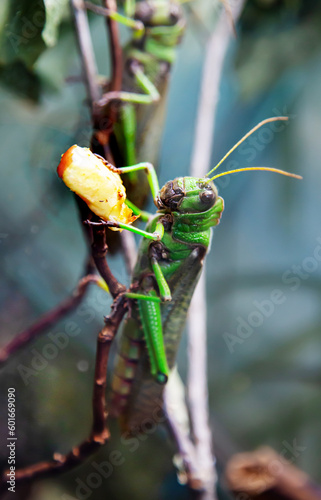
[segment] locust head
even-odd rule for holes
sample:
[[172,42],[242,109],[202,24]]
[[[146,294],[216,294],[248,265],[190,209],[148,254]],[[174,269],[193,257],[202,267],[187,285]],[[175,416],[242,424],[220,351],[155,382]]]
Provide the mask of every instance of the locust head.
[[160,210],[168,212],[191,213],[201,213],[206,212],[212,208],[219,199],[217,189],[212,180],[202,178],[186,177],[180,177],[166,183],[160,191],[157,200],[157,205]]
[[270,167],[246,167],[217,174],[211,177],[209,177],[225,160],[228,156],[254,132],[259,128],[268,123],[280,120],[287,121],[288,117],[273,117],[262,121],[252,129],[232,147],[216,166],[209,171],[204,178],[187,177],[175,179],[166,183],[160,191],[156,200],[156,204],[159,210],[164,212],[195,213],[202,213],[207,212],[214,208],[217,212],[220,206],[223,210],[223,200],[218,195],[217,189],[213,181],[219,177],[238,172],[251,171],[257,170],[274,172],[299,179],[303,178],[301,176]]
[[[177,2],[173,2],[154,0],[150,0],[146,2],[137,2],[134,15],[135,19],[141,21],[145,28],[144,37],[144,41],[150,49],[154,47],[154,44],[163,48],[170,47],[174,47],[179,43],[185,28],[185,22],[181,6]],[[174,55],[169,60],[165,55],[165,60],[171,63]],[[156,29],[160,27],[162,29]]]

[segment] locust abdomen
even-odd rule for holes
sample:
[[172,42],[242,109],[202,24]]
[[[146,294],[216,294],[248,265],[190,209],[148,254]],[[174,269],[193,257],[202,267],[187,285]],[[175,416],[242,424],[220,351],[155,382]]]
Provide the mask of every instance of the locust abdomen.
[[[120,417],[121,430],[129,435],[145,432],[154,427],[163,420],[163,394],[164,386],[157,383],[151,374],[149,358],[139,321],[139,317],[136,310],[132,318],[126,324],[122,333],[122,339],[113,381],[113,397],[111,403],[111,415]],[[201,271],[206,249],[201,246],[191,249],[189,256],[181,261],[173,274],[167,278],[172,294],[172,301],[162,305],[162,325],[167,361],[170,369],[174,368],[178,348],[182,332],[185,326],[187,314],[191,299]],[[135,342],[137,349],[134,350]]]

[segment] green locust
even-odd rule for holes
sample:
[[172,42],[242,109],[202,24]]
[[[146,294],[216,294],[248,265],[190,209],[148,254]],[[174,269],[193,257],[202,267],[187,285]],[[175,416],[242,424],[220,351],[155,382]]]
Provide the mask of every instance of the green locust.
[[168,182],[160,190],[153,166],[145,163],[117,170],[119,174],[138,170],[146,170],[157,212],[149,221],[145,231],[126,224],[104,223],[110,226],[131,230],[143,236],[139,250],[137,261],[132,277],[131,291],[126,294],[131,303],[131,311],[123,330],[113,376],[110,411],[113,416],[120,418],[122,430],[130,436],[143,431],[147,421],[155,422],[155,412],[162,408],[162,393],[169,374],[174,365],[181,335],[185,324],[189,305],[211,242],[211,229],[219,223],[224,207],[223,199],[219,195],[213,181],[218,177],[239,171],[256,170],[271,171],[298,178],[302,177],[276,169],[264,167],[253,167],[240,169],[209,176],[247,137],[260,127],[268,122],[288,119],[284,117],[276,117],[262,121],[240,140],[208,174],[205,178],[181,177]]
[[[126,0],[124,4],[125,17],[117,12],[107,14],[119,22],[133,29],[132,37],[123,50],[124,57],[122,75],[122,86],[120,91],[106,92],[97,104],[102,109],[105,117],[111,116],[116,109],[116,119],[113,124],[109,142],[109,147],[116,167],[122,167],[126,165],[134,165],[142,161],[147,161],[156,165],[165,114],[167,92],[170,69],[176,55],[176,48],[180,41],[185,27],[185,22],[179,1],[157,0],[134,2]],[[142,171],[134,171],[129,173],[123,178],[129,199],[139,207],[143,207],[148,195],[148,185],[146,177]]]

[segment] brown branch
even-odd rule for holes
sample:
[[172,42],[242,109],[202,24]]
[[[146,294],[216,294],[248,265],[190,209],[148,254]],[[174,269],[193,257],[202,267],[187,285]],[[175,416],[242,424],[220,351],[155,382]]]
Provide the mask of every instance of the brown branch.
[[[95,7],[87,3],[83,0],[71,0],[71,4],[74,16],[77,37],[87,89],[87,93],[94,127],[94,131],[91,141],[91,148],[93,152],[102,155],[111,162],[114,160],[110,157],[108,145],[109,136],[114,122],[116,118],[115,110],[111,109],[109,111],[108,120],[104,115],[104,110],[100,107],[94,106],[100,96],[100,90],[97,83],[98,79],[95,59],[92,46],[86,9]],[[114,298],[122,291],[126,288],[118,282],[111,272],[106,260],[106,256],[108,248],[106,244],[106,229],[104,228],[95,231],[86,225],[86,233],[91,235],[93,240],[92,249],[92,254],[96,265],[99,272],[108,285],[111,293]],[[122,81],[122,51],[119,40],[118,29],[117,22],[107,16],[106,20],[110,43],[110,49],[112,57],[112,76],[110,86],[110,90],[115,91],[120,90]],[[80,209],[80,216],[83,222],[91,216],[90,210],[82,201],[78,199],[78,205]],[[109,13],[116,10],[116,3],[112,0],[106,0],[103,10],[104,14]],[[127,264],[130,260],[130,257],[125,251],[125,257]],[[101,14],[101,8],[96,6],[95,12]]]
[[[79,49],[87,88],[87,92],[93,123],[95,129],[91,141],[91,148],[94,153],[101,154],[113,164],[108,145],[108,141],[112,126],[116,118],[115,110],[109,109],[108,120],[104,115],[104,109],[95,105],[100,96],[100,90],[97,83],[98,78],[95,59],[92,45],[86,9],[90,9],[98,15],[106,15],[106,19],[110,43],[110,49],[112,57],[112,76],[109,91],[117,91],[121,89],[122,79],[122,51],[119,40],[117,22],[108,17],[109,12],[116,10],[116,3],[112,0],[104,1],[106,7],[100,7],[83,0],[71,0],[71,5],[73,12]],[[113,278],[105,259],[108,247],[95,232],[94,239],[97,235],[98,239],[93,245],[93,251],[99,272],[108,284],[114,297],[124,288]],[[121,240],[126,266],[129,271],[133,268],[136,251],[135,243],[132,235],[122,235]],[[83,201],[77,198],[81,218],[84,222],[90,216],[90,211]],[[92,236],[92,229],[86,225],[86,233]]]
[[312,482],[309,476],[294,466],[282,456],[278,454],[272,449],[268,447],[263,447],[253,452],[236,454],[231,459],[227,465],[225,475],[229,489],[233,491],[237,498],[243,498],[247,500],[321,500],[321,490],[320,486]]
[[[127,303],[125,298],[118,295],[127,288],[118,282],[111,272],[106,260],[107,247],[104,227],[97,227],[86,232],[93,238],[92,249],[92,255],[97,268],[101,275],[108,285],[111,293],[115,300],[113,304],[111,315],[106,319],[105,326],[98,334],[92,407],[93,411],[93,421],[90,436],[66,455],[55,453],[52,459],[28,466],[15,472],[15,480],[17,484],[53,475],[67,471],[81,463],[107,441],[110,435],[106,423],[107,418],[105,393],[107,369],[110,347],[122,319],[127,310]],[[97,124],[94,112],[94,104],[99,99],[100,91],[97,82],[97,73],[84,0],[70,0],[74,16],[77,36],[94,126]],[[46,314],[34,325],[22,333],[0,352],[0,361],[4,361],[11,354],[41,334],[43,330],[57,321],[76,306],[81,300],[89,283],[93,281],[97,281],[97,277],[89,275],[80,281],[75,293],[56,308]],[[110,39],[113,65],[112,90],[119,90],[122,78],[122,69],[121,48],[119,43],[117,23],[107,18]],[[0,481],[0,491],[6,490],[9,471],[5,471],[2,475]],[[116,5],[113,0],[105,0],[106,8],[116,10]],[[103,123],[100,116],[98,121],[100,130],[104,130]],[[80,214],[83,220],[86,212]],[[99,149],[99,141],[95,147]]]
[[[117,117],[118,111],[116,106],[110,104],[107,111],[104,107],[98,106],[94,106],[93,113],[93,120],[96,129],[91,140],[92,149],[97,147],[97,153],[102,155],[112,163],[113,161],[108,145],[110,135]],[[119,39],[118,22],[107,15],[106,20],[111,58],[112,63],[110,83],[109,84],[108,92],[117,92],[121,90],[122,82],[123,63],[122,60],[122,50]],[[104,7],[108,11],[117,11],[117,6],[115,0],[103,0]]]
[[[93,49],[89,26],[87,15],[87,8],[85,0],[70,0],[74,19],[77,39],[87,90],[87,94],[93,125],[95,130],[91,142],[97,153],[107,157],[108,153],[107,145],[112,126],[116,118],[116,110],[110,109],[108,118],[104,116],[104,110],[94,105],[101,98],[101,90],[98,81],[97,67]],[[118,29],[117,22],[107,17],[106,19],[111,52],[112,66],[112,76],[110,86],[110,90],[120,90],[122,81],[122,51],[119,40]],[[114,0],[105,0],[105,4],[108,11],[116,11],[116,6]],[[111,161],[113,159],[107,158]]]
[[[94,153],[103,154],[106,158],[108,155],[108,148],[106,147],[111,129],[110,125],[115,117],[110,117],[107,121],[104,118],[102,110],[95,106],[100,93],[97,83],[97,70],[92,45],[86,11],[87,6],[85,0],[71,0],[71,4],[73,11],[80,54],[87,84],[87,92],[91,110],[94,128],[97,129],[93,134],[91,142],[91,148]],[[110,290],[111,295],[115,298],[119,293],[124,291],[125,287],[119,283],[112,273],[106,260],[106,256],[108,249],[106,242],[106,229],[103,227],[93,229],[86,225],[87,231],[87,236],[92,238],[92,255],[99,272],[108,285]],[[107,17],[107,24],[110,41],[110,48],[112,55],[112,75],[111,90],[120,90],[122,76],[122,51],[120,45],[118,33],[118,24],[113,20]],[[83,221],[91,217],[91,213],[87,206],[80,200],[78,200],[78,205],[80,209],[80,216]],[[109,12],[116,9],[116,3],[112,0],[106,0],[105,3]]]
[[[16,484],[49,476],[68,471],[80,464],[108,440],[110,435],[106,423],[107,414],[105,392],[106,384],[107,366],[109,358],[110,347],[119,327],[121,321],[127,309],[126,299],[121,297],[113,303],[111,315],[106,320],[105,325],[98,335],[95,371],[95,376],[93,392],[93,421],[90,436],[78,446],[74,448],[66,455],[55,453],[51,460],[40,462],[24,468],[16,470],[15,476]],[[7,480],[9,475],[9,471],[5,471],[2,475],[0,482],[0,491],[7,489]]]
[[106,282],[109,288],[111,295],[115,298],[122,292],[126,291],[126,287],[123,285],[115,278],[110,269],[106,259],[106,255],[108,250],[108,247],[106,243],[106,228],[102,225],[100,226],[93,226],[93,234],[92,255],[97,268],[102,277]]
[[[120,44],[119,37],[118,23],[114,20],[109,17],[106,17],[106,21],[108,30],[109,38],[109,45],[111,53],[112,65],[112,71],[110,87],[110,91],[117,91],[121,89],[122,79],[122,49]],[[103,0],[103,3],[106,9],[110,11],[117,11],[117,5],[115,0]]]
[[75,25],[78,44],[87,90],[88,99],[90,104],[92,115],[93,113],[93,104],[100,99],[100,90],[97,81],[97,68],[92,44],[86,9],[85,2],[82,0],[70,0]]
[[0,366],[7,361],[9,357],[32,341],[39,337],[47,329],[56,323],[66,315],[75,309],[81,302],[85,294],[90,283],[97,283],[98,277],[94,275],[90,274],[81,279],[71,296],[63,300],[59,305],[43,315],[38,320],[38,321],[19,334],[10,342],[5,346],[0,349]]

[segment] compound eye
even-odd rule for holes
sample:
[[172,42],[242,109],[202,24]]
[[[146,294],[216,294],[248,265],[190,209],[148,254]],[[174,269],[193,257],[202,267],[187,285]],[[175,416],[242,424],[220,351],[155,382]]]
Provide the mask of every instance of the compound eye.
[[200,200],[203,201],[201,202],[207,205],[213,205],[215,200],[215,194],[213,190],[209,189],[206,190],[201,192],[199,196],[200,196]]

